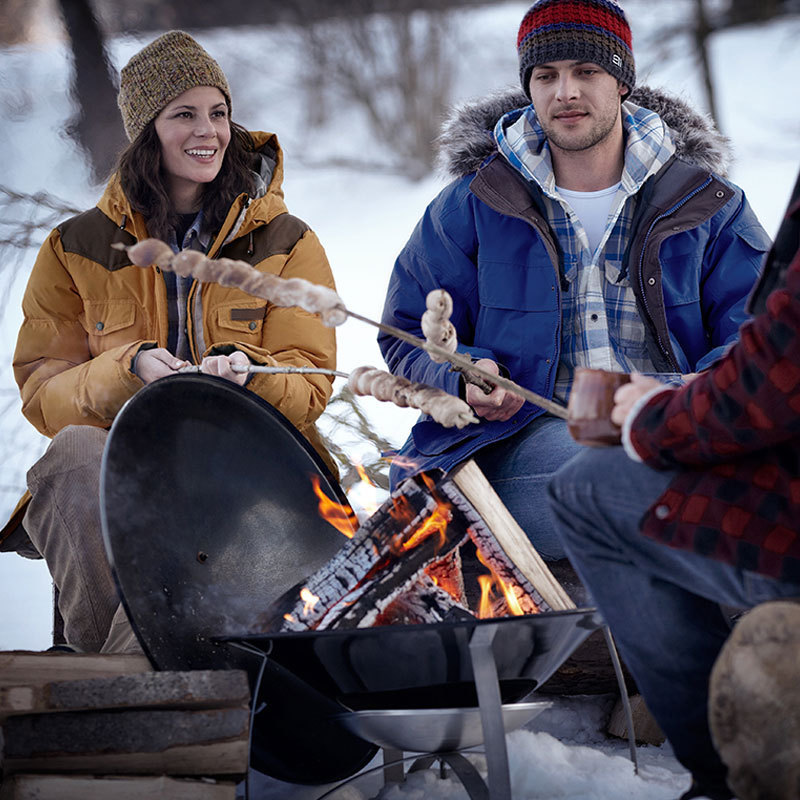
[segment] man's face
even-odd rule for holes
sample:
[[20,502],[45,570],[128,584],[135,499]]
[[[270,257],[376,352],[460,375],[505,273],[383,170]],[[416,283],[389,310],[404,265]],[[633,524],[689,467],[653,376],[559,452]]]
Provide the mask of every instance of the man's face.
[[562,60],[535,66],[531,74],[530,93],[538,119],[551,145],[565,151],[585,151],[607,139],[620,123],[620,99],[626,90],[613,76],[592,62]]

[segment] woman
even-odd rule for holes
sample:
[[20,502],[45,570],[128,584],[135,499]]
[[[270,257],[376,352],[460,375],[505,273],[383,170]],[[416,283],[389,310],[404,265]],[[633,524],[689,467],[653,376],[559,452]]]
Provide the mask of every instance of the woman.
[[139,649],[118,599],[104,553],[99,516],[99,467],[107,429],[126,400],[144,385],[194,363],[204,371],[246,386],[278,409],[328,458],[314,424],[330,397],[332,378],[319,375],[270,375],[233,372],[234,364],[335,367],[335,334],[314,316],[294,308],[268,308],[265,301],[236,290],[135,266],[113,243],[130,245],[151,235],[166,240],[174,249],[197,248],[211,256],[241,259],[263,271],[334,287],[325,253],[311,229],[288,213],[282,195],[282,155],[274,134],[250,133],[232,122],[229,84],[216,61],[186,33],[171,30],[137,53],[121,71],[119,105],[130,142],[97,207],[64,222],[52,232],[39,253],[23,299],[24,316],[13,363],[26,417],[54,442],[28,474],[28,492],[0,537],[4,549],[46,559],[57,587],[67,642],[84,651],[135,651]]

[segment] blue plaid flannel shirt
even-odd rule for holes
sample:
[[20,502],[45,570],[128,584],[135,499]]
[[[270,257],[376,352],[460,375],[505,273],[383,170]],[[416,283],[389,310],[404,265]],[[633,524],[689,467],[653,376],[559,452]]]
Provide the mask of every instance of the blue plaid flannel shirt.
[[[533,182],[542,190],[547,218],[563,252],[561,354],[553,395],[566,403],[576,366],[615,371],[653,373],[655,368],[646,348],[644,326],[637,312],[634,293],[627,274],[623,274],[623,259],[629,238],[635,195],[648,177],[658,172],[676,150],[668,129],[657,114],[627,101],[622,106],[622,118],[626,139],[624,166],[620,186],[612,202],[605,231],[596,249],[592,253],[583,225],[567,201],[557,192],[549,147],[532,105],[525,108],[516,120],[508,125],[508,114],[499,120],[494,132],[499,151],[527,181]],[[677,377],[661,375],[666,381]]]

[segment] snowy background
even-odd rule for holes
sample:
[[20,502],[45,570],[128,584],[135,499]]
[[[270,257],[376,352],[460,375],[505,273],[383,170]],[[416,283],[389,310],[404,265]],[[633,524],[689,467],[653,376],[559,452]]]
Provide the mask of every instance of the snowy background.
[[[229,79],[234,100],[234,118],[249,129],[277,131],[286,156],[285,194],[290,211],[312,225],[327,250],[341,296],[351,310],[378,318],[393,261],[427,203],[445,183],[435,174],[415,182],[393,174],[320,166],[339,158],[367,157],[379,163],[388,155],[383,144],[368,134],[360,111],[331,99],[326,127],[312,130],[305,119],[306,107],[298,101],[298,57],[292,30],[275,28],[197,32],[197,39],[219,60]],[[800,72],[800,19],[792,18],[714,35],[711,48],[721,128],[732,139],[735,161],[729,177],[743,188],[769,234],[774,235],[797,172],[800,136],[797,76]],[[1,184],[24,193],[47,191],[79,209],[93,206],[103,187],[92,185],[82,153],[65,134],[64,126],[74,112],[69,96],[70,58],[56,20],[43,20],[36,43],[0,48],[0,138],[3,144]],[[515,798],[653,798],[675,797],[688,781],[666,748],[648,748],[642,778],[634,778],[619,743],[604,741],[590,703],[586,709],[559,709],[550,717],[551,733],[519,731],[509,738]],[[449,44],[457,54],[453,101],[470,99],[516,83],[515,31],[529,3],[510,2],[453,14]],[[0,649],[45,649],[50,643],[51,589],[45,565],[3,553],[0,557]],[[658,4],[632,0],[625,6],[633,29],[639,83],[665,87],[703,109],[703,96],[688,42],[675,41],[671,60],[656,59],[654,47],[636,47],[658,28],[691,13],[689,0]],[[0,441],[5,449],[0,460],[0,515],[5,519],[24,489],[24,473],[46,444],[12,403],[0,417]],[[9,367],[20,319],[19,302],[36,250],[18,252],[14,263],[4,263],[0,318],[0,392],[12,399],[16,392]],[[362,364],[383,365],[372,329],[353,321],[339,329],[339,366],[345,371]],[[362,405],[382,436],[398,446],[405,438],[416,414],[367,400]],[[112,62],[118,67],[156,34],[135,38],[119,38],[108,42]],[[392,798],[467,797],[457,787],[407,786]],[[364,451],[364,443],[341,442],[355,457]],[[558,764],[572,765],[568,783]],[[369,796],[352,787],[352,800]]]

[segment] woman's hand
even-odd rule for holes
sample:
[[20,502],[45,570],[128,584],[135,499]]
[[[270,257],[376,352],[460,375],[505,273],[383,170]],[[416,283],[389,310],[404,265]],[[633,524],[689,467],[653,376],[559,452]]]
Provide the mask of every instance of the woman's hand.
[[[506,421],[519,411],[524,403],[524,399],[497,386],[489,394],[485,394],[482,389],[467,382],[465,396],[466,402],[470,405],[477,416],[493,421]],[[475,362],[475,366],[495,375],[499,375],[499,368],[496,362],[490,359],[481,359]]]
[[135,373],[146,385],[160,378],[175,374],[181,368],[189,365],[188,361],[179,359],[164,348],[141,350],[136,357],[135,364]]
[[666,386],[662,382],[654,378],[635,373],[631,373],[630,382],[619,387],[614,394],[614,407],[611,412],[611,421],[621,427],[636,402],[643,396],[654,389]]
[[206,356],[202,361],[201,366],[201,372],[221,377],[231,381],[243,387],[250,373],[245,372],[235,372],[231,369],[232,365],[245,366],[249,366],[251,362],[244,352],[239,351],[235,351],[229,355]]

